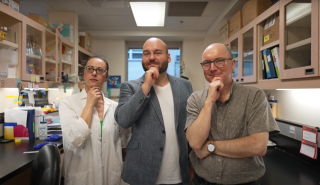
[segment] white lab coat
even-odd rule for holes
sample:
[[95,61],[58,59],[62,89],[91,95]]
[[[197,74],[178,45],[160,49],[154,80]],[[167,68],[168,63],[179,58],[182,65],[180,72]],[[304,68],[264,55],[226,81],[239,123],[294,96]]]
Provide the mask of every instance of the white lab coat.
[[87,94],[84,89],[82,92],[62,99],[59,106],[59,112],[63,135],[64,160],[63,163],[63,173],[66,185],[119,185],[121,180],[122,162],[121,141],[119,135],[119,128],[114,119],[114,113],[118,103],[104,97],[104,116],[102,132],[102,144],[101,141],[101,128],[97,110],[94,107],[91,124],[91,128],[89,128],[84,120],[80,117],[87,100]]

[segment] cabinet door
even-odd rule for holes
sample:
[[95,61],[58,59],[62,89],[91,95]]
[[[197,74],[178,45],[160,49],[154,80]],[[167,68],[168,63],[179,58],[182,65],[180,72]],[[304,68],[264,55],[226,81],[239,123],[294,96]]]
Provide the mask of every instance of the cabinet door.
[[59,53],[61,56],[61,67],[58,69],[61,69],[61,73],[63,73],[63,75],[68,75],[69,79],[71,74],[76,74],[76,73],[78,70],[78,66],[75,60],[75,58],[74,51],[75,53],[74,45],[69,39],[65,38],[60,34],[59,33],[59,37],[61,41],[60,44],[61,52]]
[[234,35],[230,38],[230,42],[229,45],[232,55],[233,60],[237,61],[236,62],[236,66],[235,69],[232,74],[232,78],[237,82],[239,82],[239,65],[238,61],[239,49],[239,33]]
[[301,78],[318,76],[319,74],[318,48],[319,38],[318,32],[319,18],[318,16],[319,4],[318,0],[284,0],[280,2],[280,58],[281,63],[280,70],[280,74],[281,79]]
[[46,42],[45,49],[45,81],[48,82],[56,82],[56,75],[57,77],[56,71],[57,71],[56,67],[57,63],[57,59],[55,55],[56,49],[56,42],[57,42],[56,38],[56,34],[48,30],[46,30],[45,33],[45,44]]
[[61,53],[62,55],[62,42],[59,36],[58,35],[59,33],[57,29],[56,30],[56,41],[57,39],[56,46],[55,45],[56,49],[56,50],[55,54],[57,59],[56,60],[57,64],[56,62],[56,67],[57,75],[56,82],[61,83],[62,81],[62,61],[61,57],[62,59]]
[[43,53],[45,53],[45,27],[28,18],[29,17],[23,17],[22,28],[22,80],[30,81],[31,79],[31,75],[36,75],[40,76],[40,80],[44,80],[45,74],[45,58]]
[[[21,78],[21,41],[22,19],[22,15],[5,5],[0,2],[0,26],[4,28],[5,27],[11,30],[2,32],[1,31],[0,38],[0,50],[1,48],[0,55],[0,78]],[[7,87],[2,85],[4,84],[1,81],[1,87]],[[13,87],[17,87],[13,83]],[[15,81],[13,80],[7,80],[10,81]]]
[[240,42],[240,46],[239,65],[240,71],[239,78],[240,78],[239,83],[246,83],[257,82],[257,77],[256,68],[257,64],[256,53],[257,52],[256,45],[257,36],[256,35],[256,29],[255,20],[247,25],[241,30]]

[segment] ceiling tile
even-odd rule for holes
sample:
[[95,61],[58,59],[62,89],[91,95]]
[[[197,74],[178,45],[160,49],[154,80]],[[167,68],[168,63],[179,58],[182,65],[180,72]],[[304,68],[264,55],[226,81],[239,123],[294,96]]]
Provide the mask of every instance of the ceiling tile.
[[219,16],[222,11],[226,8],[229,3],[229,1],[222,2],[220,1],[213,1],[209,2],[207,6],[202,15],[203,16],[209,16],[214,17]]
[[127,27],[136,27],[136,24],[134,18],[130,16],[79,16],[79,27],[90,30],[92,29],[96,30],[98,29],[102,29],[104,30],[109,28],[110,27],[122,28]]
[[200,30],[204,31],[208,29],[214,21],[215,19],[212,17],[201,17],[197,22],[197,24],[195,26],[195,30]]
[[126,16],[129,15],[133,16],[133,14],[130,8],[125,7],[123,8],[97,8],[93,7],[92,9],[94,10],[97,15],[122,15]]
[[73,1],[75,0],[45,0],[49,6],[50,6],[56,10],[59,11],[75,11],[77,12],[81,10],[81,11],[93,14],[95,14],[95,13],[90,5],[85,3],[81,0]]
[[21,0],[20,3],[20,13],[25,14],[23,15],[28,16],[28,13],[34,13],[43,16],[43,17],[48,18],[48,11],[53,10],[46,2],[35,0]]
[[[165,27],[178,28],[192,28],[196,25],[198,20],[199,20],[199,17],[166,17],[165,22]],[[180,22],[183,21],[182,23]]]

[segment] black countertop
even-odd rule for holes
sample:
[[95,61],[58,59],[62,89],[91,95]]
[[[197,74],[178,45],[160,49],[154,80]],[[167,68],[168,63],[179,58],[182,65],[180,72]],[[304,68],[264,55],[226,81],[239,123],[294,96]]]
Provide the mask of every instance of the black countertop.
[[[10,142],[8,143],[0,143],[0,184],[4,183],[5,182],[23,171],[30,167],[37,153],[33,153],[23,154],[23,152],[30,151],[36,151],[33,147],[34,145],[46,142],[48,141],[38,140],[22,140],[21,143]],[[62,148],[62,140],[51,142],[53,143],[57,143],[59,148]]]
[[274,147],[268,147],[266,155],[263,158],[266,168],[266,174],[262,177],[262,181],[261,185],[320,185],[320,169],[306,162],[301,160],[290,154],[278,148]]
[[[320,185],[320,168],[302,160],[278,148],[274,147],[268,147],[266,155],[263,157],[265,164],[266,168],[266,172],[262,179],[261,185]],[[25,170],[31,166],[34,159],[37,153],[22,154],[26,151],[35,151],[32,146],[46,141],[41,140],[27,141],[27,140],[20,143],[11,142],[9,143],[0,143],[0,184],[1,184]],[[62,140],[54,142],[58,144],[59,148],[62,148]]]

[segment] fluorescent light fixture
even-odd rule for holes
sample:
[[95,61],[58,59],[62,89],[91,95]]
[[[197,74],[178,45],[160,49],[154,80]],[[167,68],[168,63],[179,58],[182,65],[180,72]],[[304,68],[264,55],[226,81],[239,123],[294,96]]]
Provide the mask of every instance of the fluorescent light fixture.
[[316,90],[320,90],[319,88],[308,88],[306,89],[275,89],[278,90],[293,90],[298,91],[296,90],[305,91],[309,91]]
[[166,3],[164,2],[130,2],[131,9],[132,9],[137,26],[150,27],[159,27],[164,26],[165,10]]

